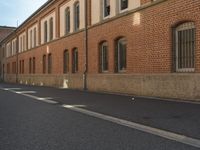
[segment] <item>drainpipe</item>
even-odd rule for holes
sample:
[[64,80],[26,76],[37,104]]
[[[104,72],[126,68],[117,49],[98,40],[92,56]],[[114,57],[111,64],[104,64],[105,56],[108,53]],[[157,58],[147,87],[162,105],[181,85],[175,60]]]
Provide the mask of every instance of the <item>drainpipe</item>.
[[85,55],[84,59],[85,59],[84,69],[83,80],[83,86],[84,90],[87,90],[87,80],[88,64],[88,9],[87,11],[88,7],[88,0],[85,0],[85,19],[84,17],[85,21],[85,25],[84,36],[84,49]]

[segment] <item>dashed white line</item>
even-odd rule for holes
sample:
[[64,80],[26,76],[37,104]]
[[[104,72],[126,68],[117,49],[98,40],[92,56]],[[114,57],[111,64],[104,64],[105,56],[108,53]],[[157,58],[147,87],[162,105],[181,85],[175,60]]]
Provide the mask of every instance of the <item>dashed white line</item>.
[[27,93],[32,94],[36,93],[36,91],[35,91],[20,91],[15,93],[20,94],[29,94]]
[[21,90],[21,88],[0,88],[3,90],[7,90],[5,91],[12,90]]
[[10,91],[10,92],[25,96],[36,100],[41,101],[52,104],[57,104],[58,102],[51,100],[54,98],[48,97],[38,97],[33,95],[27,94],[30,93],[37,93],[34,91],[14,91],[17,89],[18,90],[21,88],[3,88],[3,90]]
[[50,100],[54,98],[44,97],[39,97],[27,94],[19,94],[30,98],[40,101],[41,101],[52,104],[57,104],[58,102],[52,100]]
[[69,109],[73,111],[81,113],[87,115],[97,118],[112,122],[120,125],[124,126],[141,131],[147,133],[154,135],[159,136],[163,138],[175,141],[188,145],[195,147],[200,148],[200,140],[189,137],[179,134],[178,134],[171,132],[159,129],[147,126],[137,123],[121,119],[106,115],[91,111],[76,107],[77,106],[67,105],[62,105],[62,107]]
[[[69,105],[62,105],[64,108],[77,112],[90,116],[104,120],[111,122],[134,129],[147,133],[161,137],[167,139],[175,141],[188,145],[195,147],[200,148],[200,139],[197,139],[193,138],[183,135],[167,131],[151,127],[147,126],[137,123],[125,120],[110,116],[102,114],[84,109],[80,108],[77,104],[77,106]],[[8,91],[25,96],[30,98],[48,103],[53,104],[57,104],[58,102],[51,100],[54,98],[48,97],[39,97],[28,94],[25,93],[29,91],[19,92],[14,91],[15,89],[19,90],[19,88],[6,88],[2,90],[4,90]]]

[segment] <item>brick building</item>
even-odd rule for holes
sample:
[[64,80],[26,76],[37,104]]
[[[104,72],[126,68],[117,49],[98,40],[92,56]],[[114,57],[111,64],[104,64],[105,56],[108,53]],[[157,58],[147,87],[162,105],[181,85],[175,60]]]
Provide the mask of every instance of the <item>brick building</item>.
[[192,99],[200,99],[200,14],[200,0],[94,0],[49,0],[12,33],[8,36],[0,43],[1,61],[1,78],[8,82],[16,82],[24,84],[51,86],[76,89],[86,89],[94,91],[101,91],[127,93],[137,95],[162,97]]
[[12,32],[17,28],[14,27],[4,26],[0,26],[0,42]]
[[[9,35],[9,34],[15,30],[15,27],[4,26],[0,26],[0,42]],[[0,52],[0,58],[4,57],[1,55],[4,55],[3,52]],[[0,77],[2,73],[1,67],[0,68]],[[2,66],[1,61],[0,62],[0,66]]]

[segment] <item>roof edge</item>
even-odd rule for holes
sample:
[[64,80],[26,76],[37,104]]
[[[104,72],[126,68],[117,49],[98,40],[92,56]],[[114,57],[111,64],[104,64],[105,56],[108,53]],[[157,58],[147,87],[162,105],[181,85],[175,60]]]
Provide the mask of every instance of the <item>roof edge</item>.
[[[49,0],[46,2],[40,7],[31,15],[21,24],[17,27],[9,27],[14,29],[13,32],[12,32],[2,40],[1,39],[0,44],[6,40],[8,38],[14,33],[16,32],[24,25],[32,18],[38,14],[39,12],[43,10],[47,7],[56,0]],[[4,27],[6,27],[5,25]]]

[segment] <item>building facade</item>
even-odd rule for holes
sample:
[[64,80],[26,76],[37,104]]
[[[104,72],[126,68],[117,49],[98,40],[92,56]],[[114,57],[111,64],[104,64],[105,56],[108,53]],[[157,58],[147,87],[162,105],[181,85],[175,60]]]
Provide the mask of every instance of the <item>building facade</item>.
[[17,28],[14,27],[4,26],[0,26],[0,42],[12,32]]
[[46,86],[53,86],[74,89],[87,89],[93,91],[98,91],[115,92],[146,96],[175,98],[200,100],[200,17],[200,0],[97,0],[49,0],[12,33],[8,36],[0,43],[1,61],[1,78],[7,82]]

